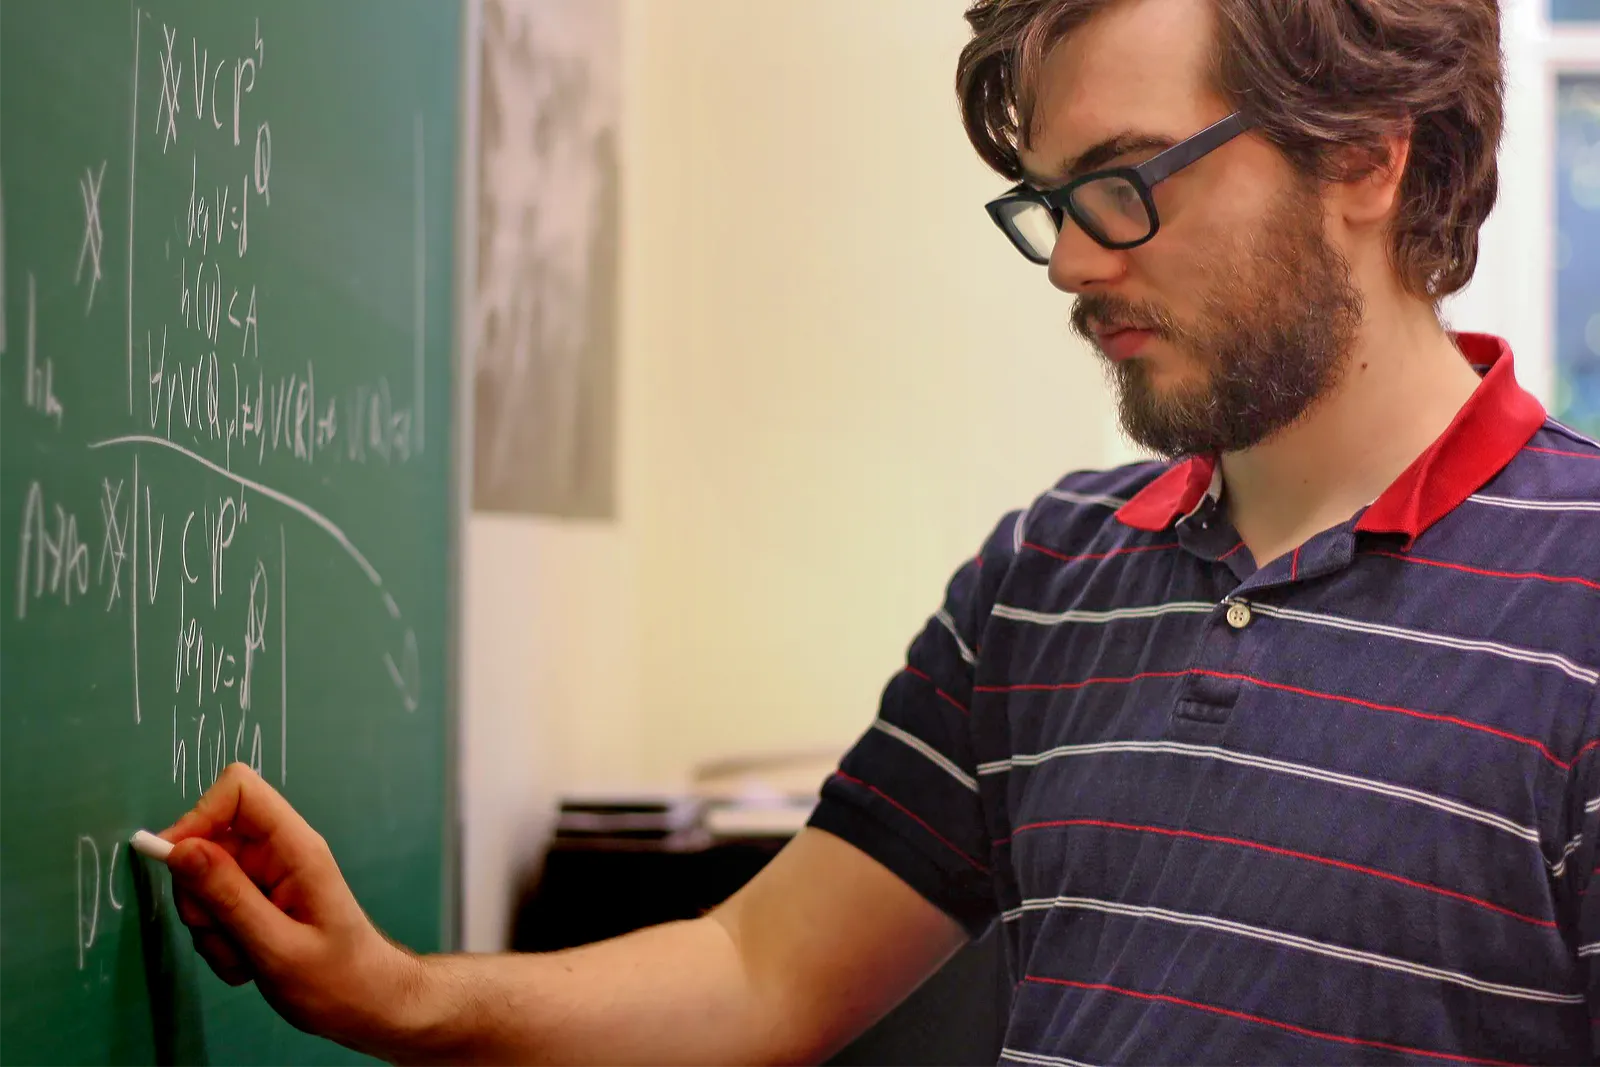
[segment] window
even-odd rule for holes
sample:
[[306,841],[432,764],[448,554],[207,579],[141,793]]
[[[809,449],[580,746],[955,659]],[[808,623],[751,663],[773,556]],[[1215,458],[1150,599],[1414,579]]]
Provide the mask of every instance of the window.
[[1600,0],[1502,0],[1503,44],[1507,67],[1506,127],[1500,154],[1500,185],[1497,206],[1483,229],[1479,267],[1472,285],[1444,306],[1445,318],[1457,329],[1490,331],[1508,339],[1515,353],[1517,377],[1557,418],[1589,436],[1600,436]]
[[1551,0],[1551,20],[1558,23],[1562,22],[1591,20],[1600,21],[1600,0]]
[[1555,351],[1556,385],[1553,408],[1556,417],[1589,436],[1600,435],[1600,73],[1559,76],[1557,81],[1555,117],[1556,227],[1553,251],[1555,274]]
[[1553,322],[1551,349],[1553,378],[1549,406],[1556,417],[1589,436],[1600,436],[1600,0],[1551,0],[1536,75],[1552,86],[1552,98],[1546,126],[1553,140],[1545,155],[1553,167],[1555,180],[1546,187],[1554,201],[1549,215],[1554,227],[1547,261],[1552,275],[1548,305]]

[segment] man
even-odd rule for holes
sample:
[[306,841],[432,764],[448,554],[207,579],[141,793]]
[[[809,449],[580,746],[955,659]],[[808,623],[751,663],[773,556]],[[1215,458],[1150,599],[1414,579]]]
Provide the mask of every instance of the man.
[[1129,434],[1175,461],[1072,476],[994,529],[886,688],[880,714],[828,783],[809,827],[743,890],[710,915],[553,956],[418,958],[388,943],[361,915],[323,842],[261,780],[236,767],[168,834],[182,913],[202,954],[230,981],[252,980],[297,1024],[392,1059],[687,1062],[821,1059],[870,1024],[989,923],[1000,922],[1016,987],[1003,1058],[1021,1063],[1589,1060],[1600,906],[1586,897],[1600,836],[1597,610],[1600,605],[1600,447],[1553,423],[1517,383],[1503,342],[1447,333],[1435,307],[1473,275],[1479,227],[1494,202],[1502,88],[1495,0],[978,0],[957,81],[970,136],[988,162],[1022,184],[989,206],[1007,237],[1077,300],[1072,321],[1106,356]]

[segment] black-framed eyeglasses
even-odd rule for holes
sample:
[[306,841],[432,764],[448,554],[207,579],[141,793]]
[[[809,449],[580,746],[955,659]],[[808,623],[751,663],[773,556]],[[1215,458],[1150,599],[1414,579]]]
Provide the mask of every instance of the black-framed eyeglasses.
[[1153,187],[1243,133],[1252,123],[1236,112],[1136,166],[1099,170],[1080,176],[1058,188],[1042,191],[1023,183],[986,205],[987,212],[1020,252],[1035,264],[1048,265],[1065,218],[1069,217],[1102,247],[1115,250],[1131,249],[1151,240],[1159,230],[1160,222],[1152,192]]

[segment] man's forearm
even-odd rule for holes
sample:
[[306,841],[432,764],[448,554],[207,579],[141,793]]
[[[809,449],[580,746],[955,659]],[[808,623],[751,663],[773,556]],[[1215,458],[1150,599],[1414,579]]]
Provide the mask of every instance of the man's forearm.
[[731,933],[716,917],[648,928],[616,939],[558,953],[509,955],[447,955],[411,958],[407,994],[383,1015],[382,1031],[356,1041],[369,1052],[394,1062],[651,1063],[767,1062],[805,1056],[809,1050],[796,1047],[799,1030],[771,994],[752,987]]

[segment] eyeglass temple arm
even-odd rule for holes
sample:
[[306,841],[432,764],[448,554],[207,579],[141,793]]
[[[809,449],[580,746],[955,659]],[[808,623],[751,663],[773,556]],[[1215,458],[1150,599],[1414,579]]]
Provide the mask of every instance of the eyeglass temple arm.
[[1196,161],[1246,130],[1249,124],[1242,114],[1235,112],[1220,121],[1164,151],[1134,169],[1148,185],[1154,185]]

